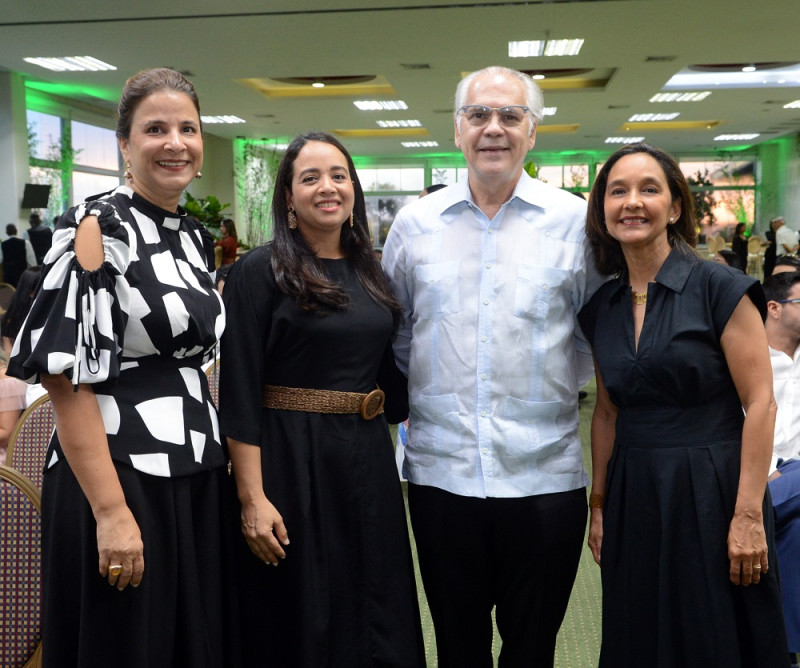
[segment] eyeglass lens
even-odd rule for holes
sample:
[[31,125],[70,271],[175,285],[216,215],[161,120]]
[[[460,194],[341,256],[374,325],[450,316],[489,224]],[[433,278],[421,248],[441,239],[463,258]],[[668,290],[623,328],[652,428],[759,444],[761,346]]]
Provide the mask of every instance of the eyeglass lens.
[[462,108],[467,120],[471,125],[480,127],[488,124],[494,111],[497,111],[499,120],[502,125],[508,127],[518,126],[524,119],[527,108],[519,106],[508,106],[500,108],[493,108],[482,105],[469,105]]

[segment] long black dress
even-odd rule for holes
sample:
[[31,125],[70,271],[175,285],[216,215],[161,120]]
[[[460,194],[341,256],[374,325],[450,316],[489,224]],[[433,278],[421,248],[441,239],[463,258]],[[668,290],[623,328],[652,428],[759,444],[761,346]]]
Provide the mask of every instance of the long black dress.
[[242,634],[245,644],[245,664],[287,668],[385,666],[425,666],[418,605],[404,506],[387,425],[383,415],[367,422],[358,415],[330,415],[262,408],[263,385],[368,392],[375,388],[381,361],[390,339],[392,325],[389,311],[372,300],[361,286],[347,260],[323,260],[329,276],[345,287],[351,299],[348,309],[323,316],[303,311],[277,288],[271,266],[271,247],[253,250],[232,267],[224,292],[229,321],[222,347],[220,411],[222,433],[236,440],[261,446],[263,484],[268,498],[282,515],[291,542],[279,567],[268,567],[253,556],[242,539],[239,543],[239,573],[242,579]]
[[608,465],[602,546],[603,638],[600,667],[618,668],[646,666],[680,668],[719,666],[730,668],[787,666],[788,658],[777,573],[772,507],[767,492],[763,506],[771,567],[758,584],[745,587],[730,584],[727,536],[735,505],[740,464],[743,412],[720,345],[720,336],[732,312],[746,293],[764,314],[764,297],[756,281],[730,268],[673,250],[649,288],[645,317],[636,351],[630,290],[625,276],[604,284],[580,314],[581,326],[591,342],[609,397],[619,409],[613,453]]

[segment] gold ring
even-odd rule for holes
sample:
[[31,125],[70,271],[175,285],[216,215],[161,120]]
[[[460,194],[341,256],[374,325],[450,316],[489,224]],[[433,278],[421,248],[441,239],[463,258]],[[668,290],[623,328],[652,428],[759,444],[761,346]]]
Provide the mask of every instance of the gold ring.
[[109,567],[109,575],[113,577],[118,577],[121,573],[123,568],[122,565],[114,565]]
[[752,567],[756,570],[761,570],[762,568],[761,564],[756,564]]

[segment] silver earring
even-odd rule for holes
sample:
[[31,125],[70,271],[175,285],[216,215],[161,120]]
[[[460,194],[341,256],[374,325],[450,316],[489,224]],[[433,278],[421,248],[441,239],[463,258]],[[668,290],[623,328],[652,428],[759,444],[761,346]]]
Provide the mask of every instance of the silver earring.
[[294,207],[290,206],[288,210],[288,221],[290,229],[297,229],[297,220]]

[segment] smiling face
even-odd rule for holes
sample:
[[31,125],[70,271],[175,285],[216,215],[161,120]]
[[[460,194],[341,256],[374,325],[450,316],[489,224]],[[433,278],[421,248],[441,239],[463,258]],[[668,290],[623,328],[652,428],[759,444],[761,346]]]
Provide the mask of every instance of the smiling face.
[[[469,166],[470,182],[484,183],[488,185],[508,185],[517,182],[521,174],[526,154],[533,148],[535,141],[534,121],[531,114],[526,114],[526,118],[518,127],[509,127],[502,125],[497,112],[493,112],[491,120],[483,127],[474,127],[468,122],[463,113],[458,113],[455,120],[455,143],[462,151]],[[501,108],[507,106],[527,106],[525,87],[519,79],[504,74],[477,76],[470,85],[464,100],[464,105],[483,105],[493,108]]]
[[299,152],[293,164],[291,190],[286,192],[286,199],[289,206],[295,209],[298,228],[312,247],[319,247],[322,240],[338,239],[342,224],[348,221],[354,206],[354,188],[345,155],[336,147],[326,142],[318,141],[309,141]]
[[664,171],[656,160],[645,152],[629,154],[619,159],[609,172],[607,185],[604,195],[604,205],[605,223],[609,234],[625,248],[655,244],[664,248],[668,253],[669,245],[667,233],[670,218],[679,220],[681,209],[679,200],[673,200]]
[[186,94],[170,90],[159,90],[142,99],[132,117],[129,137],[119,139],[121,152],[132,176],[130,184],[135,192],[155,204],[169,211],[175,211],[183,191],[201,169],[203,160],[203,141],[200,129],[200,119],[193,102]]

